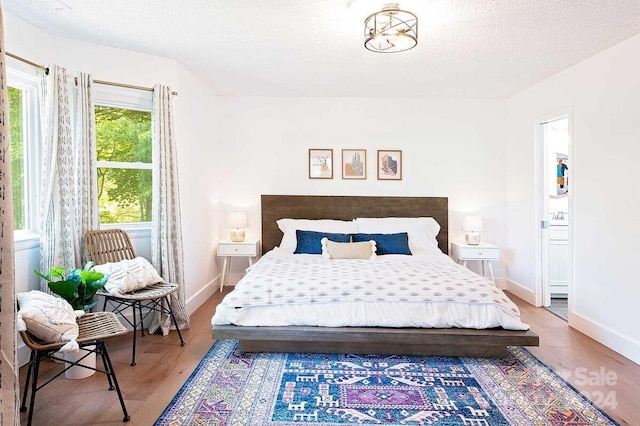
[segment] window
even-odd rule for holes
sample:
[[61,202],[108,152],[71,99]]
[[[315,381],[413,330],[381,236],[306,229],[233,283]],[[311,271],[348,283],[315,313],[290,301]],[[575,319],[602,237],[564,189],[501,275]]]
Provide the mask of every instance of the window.
[[151,106],[151,94],[139,90],[97,86],[95,103],[98,199],[101,224],[151,222],[152,188],[152,165]]
[[23,117],[23,91],[19,88],[8,86],[9,113],[9,126],[11,161],[12,189],[14,208],[14,229],[24,229],[25,225],[25,207],[26,199],[25,195],[24,154],[23,126],[24,122]]
[[27,234],[36,233],[38,218],[38,187],[40,141],[38,128],[39,114],[37,98],[37,72],[32,69],[22,70],[9,66],[7,70],[9,117],[9,127],[13,202],[14,206],[14,229],[16,233],[16,239],[28,238]]

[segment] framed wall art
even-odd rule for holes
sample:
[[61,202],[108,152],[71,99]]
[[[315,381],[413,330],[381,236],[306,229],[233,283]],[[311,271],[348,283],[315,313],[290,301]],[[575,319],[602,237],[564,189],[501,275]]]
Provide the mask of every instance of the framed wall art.
[[309,149],[309,179],[333,179],[333,149]]
[[377,150],[377,180],[402,180],[402,150]]
[[366,149],[342,149],[342,179],[366,179]]

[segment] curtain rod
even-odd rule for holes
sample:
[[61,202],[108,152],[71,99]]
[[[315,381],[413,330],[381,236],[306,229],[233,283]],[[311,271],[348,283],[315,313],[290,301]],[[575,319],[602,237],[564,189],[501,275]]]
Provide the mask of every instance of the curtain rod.
[[6,55],[15,59],[39,69],[44,70],[48,75],[49,69],[50,68],[35,63],[19,56],[11,53],[7,51],[4,51]]
[[[153,91],[154,89],[150,87],[146,87],[142,86],[132,85],[121,83],[107,81],[101,80],[93,80],[94,83],[99,84],[109,85],[119,87],[134,89],[149,91]],[[172,90],[171,94],[174,95],[178,95],[178,93]]]
[[[153,88],[133,85],[126,84],[113,82],[100,80],[94,80],[94,83],[114,86],[135,89],[149,91],[153,91]],[[50,68],[35,63],[19,56],[11,53],[7,51],[6,55],[25,63],[39,69],[43,70],[48,74]],[[178,93],[172,90],[171,95],[178,95]],[[77,79],[76,82],[77,85]]]

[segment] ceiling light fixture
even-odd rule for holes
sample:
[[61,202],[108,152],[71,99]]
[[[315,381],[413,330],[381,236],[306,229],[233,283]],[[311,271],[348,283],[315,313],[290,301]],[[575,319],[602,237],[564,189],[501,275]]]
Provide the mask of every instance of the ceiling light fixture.
[[399,52],[411,49],[417,45],[417,37],[418,21],[416,15],[408,11],[400,10],[398,3],[389,3],[384,6],[381,11],[372,14],[365,19],[365,47],[369,50],[374,52],[387,53]]

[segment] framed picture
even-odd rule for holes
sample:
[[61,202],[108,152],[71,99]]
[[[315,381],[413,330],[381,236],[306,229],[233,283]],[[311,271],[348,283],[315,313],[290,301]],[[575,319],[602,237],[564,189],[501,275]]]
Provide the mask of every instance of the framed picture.
[[366,179],[366,149],[342,149],[342,179]]
[[333,149],[309,149],[309,179],[333,179]]
[[377,150],[377,180],[402,180],[402,150]]

